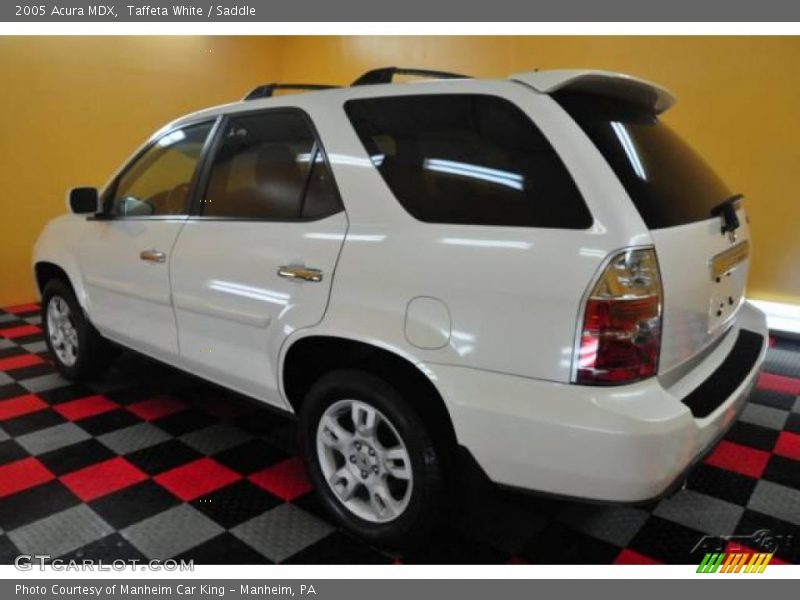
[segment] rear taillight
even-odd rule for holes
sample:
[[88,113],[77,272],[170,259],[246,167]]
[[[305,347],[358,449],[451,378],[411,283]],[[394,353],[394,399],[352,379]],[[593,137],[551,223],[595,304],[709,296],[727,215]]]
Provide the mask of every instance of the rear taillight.
[[582,325],[578,343],[575,383],[591,385],[616,385],[634,382],[656,375],[661,338],[662,292],[659,270],[654,249],[637,249],[624,250],[613,257],[586,300]]

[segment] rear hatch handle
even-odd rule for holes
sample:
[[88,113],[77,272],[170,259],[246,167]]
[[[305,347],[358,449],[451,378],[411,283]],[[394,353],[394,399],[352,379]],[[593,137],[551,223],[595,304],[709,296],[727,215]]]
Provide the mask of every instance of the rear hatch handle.
[[733,233],[741,226],[736,211],[736,204],[744,198],[744,194],[735,194],[712,208],[710,212],[712,217],[720,216],[723,222],[721,228],[721,233],[723,236],[727,232]]

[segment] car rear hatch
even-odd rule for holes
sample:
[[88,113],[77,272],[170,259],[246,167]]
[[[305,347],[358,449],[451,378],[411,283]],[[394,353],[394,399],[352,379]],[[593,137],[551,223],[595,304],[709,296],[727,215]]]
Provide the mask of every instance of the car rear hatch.
[[698,154],[658,117],[658,112],[670,106],[617,95],[567,87],[554,92],[553,96],[576,121],[604,156],[624,187],[651,234],[655,247],[661,275],[664,298],[659,377],[692,363],[691,359],[712,346],[730,328],[743,301],[749,258],[749,235],[746,216],[741,202]]

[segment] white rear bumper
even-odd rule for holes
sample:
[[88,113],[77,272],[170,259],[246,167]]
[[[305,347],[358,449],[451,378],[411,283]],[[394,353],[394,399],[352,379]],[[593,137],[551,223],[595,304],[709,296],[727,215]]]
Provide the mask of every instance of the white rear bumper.
[[[712,447],[736,419],[755,384],[766,353],[768,333],[764,314],[745,302],[723,340],[689,372],[666,388],[657,377],[637,384],[617,387],[580,386],[532,379],[461,367],[426,365],[448,406],[459,443],[468,449],[492,481],[500,484],[572,497],[619,502],[640,502],[662,495],[690,465]],[[681,399],[707,379],[728,357],[742,328],[764,336],[758,358],[733,392],[706,417],[696,419]]]

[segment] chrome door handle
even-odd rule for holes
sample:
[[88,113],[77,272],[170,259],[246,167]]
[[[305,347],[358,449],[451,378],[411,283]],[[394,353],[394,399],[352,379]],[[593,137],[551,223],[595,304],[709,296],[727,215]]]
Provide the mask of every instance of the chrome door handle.
[[323,275],[322,271],[318,269],[299,266],[280,266],[277,271],[278,276],[285,278],[292,279],[314,282],[318,282],[322,281]]
[[149,250],[143,250],[140,254],[140,259],[143,260],[158,263],[164,263],[166,259],[166,253],[156,250],[153,249]]

